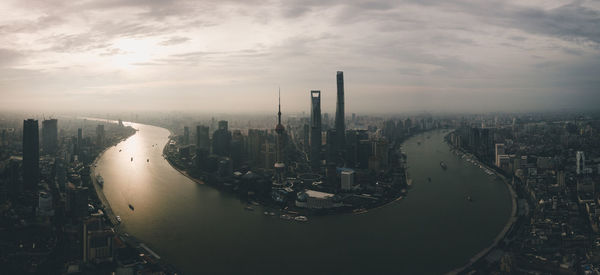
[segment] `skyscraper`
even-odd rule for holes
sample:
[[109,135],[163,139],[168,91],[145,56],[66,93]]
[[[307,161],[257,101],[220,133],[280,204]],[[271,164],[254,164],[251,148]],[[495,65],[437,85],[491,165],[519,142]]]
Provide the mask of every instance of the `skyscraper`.
[[499,144],[495,144],[495,162],[494,162],[497,167],[501,167],[501,160],[500,156],[505,155],[505,145],[502,143],[497,143]]
[[342,71],[338,71],[336,76],[337,80],[337,94],[336,115],[335,119],[336,139],[336,146],[338,151],[343,151],[345,148],[345,121],[344,98],[344,86],[343,73]]
[[220,156],[229,156],[230,152],[230,145],[232,136],[230,131],[228,129],[228,121],[218,121],[218,129],[213,134],[213,153]]
[[77,137],[77,142],[76,146],[77,150],[76,149],[78,155],[81,154],[81,150],[83,143],[82,128],[78,128]]
[[310,160],[311,166],[314,170],[318,170],[320,168],[321,156],[321,148],[322,140],[321,133],[322,129],[321,120],[321,92],[317,90],[310,91],[311,97],[311,145]]
[[96,130],[96,138],[97,136],[96,144],[98,147],[102,147],[104,144],[105,134],[104,129],[104,125],[97,125]]
[[57,123],[57,119],[50,119],[42,121],[42,147],[45,154],[52,154],[56,152],[58,148],[58,136]]
[[196,144],[198,149],[203,149],[208,150],[210,149],[209,132],[209,127],[202,125],[197,125],[196,130],[196,137],[197,139]]
[[33,119],[28,119],[24,121],[23,130],[23,178],[25,189],[32,191],[36,188],[39,178],[39,130],[38,121]]
[[276,178],[274,184],[279,185],[283,185],[283,175],[285,167],[283,160],[282,152],[283,140],[283,136],[285,131],[285,127],[281,124],[281,113],[280,94],[280,90],[279,93],[278,117],[278,123],[275,128],[277,135],[276,161],[274,165]]
[[577,151],[576,154],[576,174],[579,175],[583,173],[584,173],[585,167],[585,156],[583,151]]
[[188,126],[184,126],[183,145],[188,145],[190,142],[190,133],[189,128]]

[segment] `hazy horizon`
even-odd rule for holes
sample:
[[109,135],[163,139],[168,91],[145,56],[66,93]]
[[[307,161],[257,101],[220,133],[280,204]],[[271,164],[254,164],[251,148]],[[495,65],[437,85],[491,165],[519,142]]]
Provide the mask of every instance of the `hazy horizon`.
[[309,112],[309,90],[321,90],[323,111],[331,113],[335,110],[336,70],[345,71],[346,113],[475,112],[491,111],[520,112],[555,110],[595,110],[600,103],[600,3],[592,1],[447,1],[304,1],[293,3],[278,1],[84,1],[56,1],[3,1],[0,5],[3,15],[0,20],[0,109],[5,111],[50,112],[72,111],[111,112],[173,111],[211,113],[268,113],[276,110],[277,90],[281,87],[283,112],[287,114]]

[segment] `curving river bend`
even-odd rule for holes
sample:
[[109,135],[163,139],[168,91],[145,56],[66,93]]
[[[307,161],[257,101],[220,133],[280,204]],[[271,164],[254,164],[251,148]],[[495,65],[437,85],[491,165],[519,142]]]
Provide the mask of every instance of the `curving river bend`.
[[[444,133],[440,131],[428,132],[411,138],[403,144],[403,150],[408,156],[409,173],[413,181],[413,187],[404,199],[359,215],[348,214],[310,218],[310,222],[301,224],[263,215],[261,209],[251,212],[244,210],[245,205],[233,196],[219,191],[209,186],[196,184],[171,167],[162,156],[162,149],[168,141],[169,131],[163,128],[141,124],[128,123],[139,131],[130,138],[107,150],[98,161],[96,170],[105,180],[103,191],[115,214],[122,217],[122,229],[142,240],[163,258],[187,274],[301,274],[306,272],[321,274],[435,274],[444,273],[463,265],[476,253],[489,246],[508,220],[511,212],[511,198],[505,184],[452,154],[443,140]],[[439,165],[440,159],[447,163],[448,169],[444,172]],[[474,202],[468,202],[465,195],[470,195]],[[129,209],[128,204],[133,204],[135,211]]]

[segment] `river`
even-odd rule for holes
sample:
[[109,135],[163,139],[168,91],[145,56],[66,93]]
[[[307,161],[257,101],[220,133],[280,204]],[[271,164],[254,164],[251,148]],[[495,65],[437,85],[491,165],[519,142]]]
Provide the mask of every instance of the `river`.
[[[491,244],[509,218],[511,211],[511,197],[503,182],[487,175],[480,169],[452,154],[443,140],[444,132],[434,131],[412,137],[403,144],[403,150],[408,156],[409,173],[414,183],[406,198],[366,213],[311,217],[308,223],[291,222],[263,215],[260,208],[255,211],[244,211],[245,204],[235,197],[206,185],[198,184],[187,178],[170,166],[162,156],[162,149],[168,141],[169,131],[163,128],[140,124],[128,123],[139,131],[131,137],[106,151],[98,161],[96,170],[105,180],[103,191],[115,214],[122,217],[122,229],[140,239],[167,261],[187,274],[300,274],[308,272],[312,274],[441,274],[463,265],[474,255]],[[439,165],[440,159],[447,163],[448,168],[445,172]],[[468,194],[474,199],[471,203],[465,199]],[[135,206],[135,212],[129,209],[128,204]]]

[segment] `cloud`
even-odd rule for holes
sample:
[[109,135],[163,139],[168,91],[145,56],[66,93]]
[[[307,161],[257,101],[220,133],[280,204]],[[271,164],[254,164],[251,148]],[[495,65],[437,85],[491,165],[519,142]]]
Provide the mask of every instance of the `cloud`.
[[[229,1],[153,0],[23,0],[0,3],[0,9],[9,11],[0,21],[0,68],[15,68],[0,88],[0,101],[7,98],[8,90],[34,90],[51,95],[80,94],[81,100],[97,92],[99,85],[107,93],[147,94],[149,98],[161,98],[173,90],[185,90],[190,101],[216,102],[220,94],[203,91],[216,91],[241,97],[247,92],[259,97],[277,82],[293,92],[294,110],[303,110],[307,89],[318,88],[324,91],[324,109],[331,108],[330,91],[335,89],[332,72],[343,70],[347,73],[348,95],[354,95],[355,109],[367,110],[378,103],[392,111],[394,105],[412,102],[417,105],[402,107],[427,108],[427,98],[434,105],[436,92],[456,107],[472,98],[494,98],[500,109],[514,101],[515,106],[539,106],[535,98],[546,93],[559,102],[563,91],[590,97],[587,101],[563,100],[575,105],[593,101],[599,63],[591,61],[600,57],[600,12],[586,1],[575,1],[552,6],[514,0],[409,0],[399,1],[323,0],[292,1],[274,0]],[[32,75],[28,70],[44,73],[34,82],[24,80]],[[380,98],[364,99],[371,93],[386,95]],[[264,101],[257,100],[252,107],[262,109]],[[145,87],[127,84],[149,82]]]
[[186,37],[177,36],[173,36],[159,43],[159,45],[164,46],[168,46],[180,44],[184,43],[190,40],[190,38]]
[[13,65],[17,64],[17,62],[25,57],[24,53],[21,52],[16,50],[3,48],[0,48],[0,68],[3,68],[10,67]]
[[129,53],[121,49],[117,48],[106,48],[105,51],[99,54],[101,56],[111,56],[123,54]]

